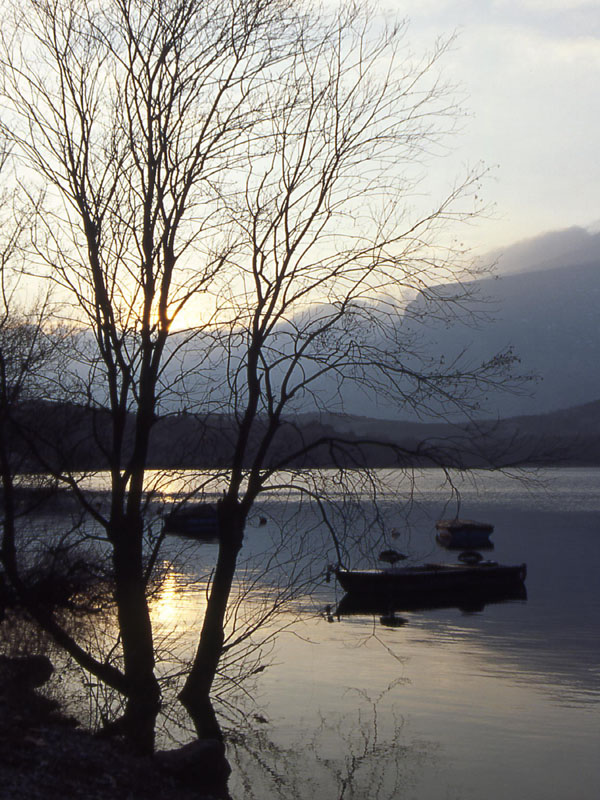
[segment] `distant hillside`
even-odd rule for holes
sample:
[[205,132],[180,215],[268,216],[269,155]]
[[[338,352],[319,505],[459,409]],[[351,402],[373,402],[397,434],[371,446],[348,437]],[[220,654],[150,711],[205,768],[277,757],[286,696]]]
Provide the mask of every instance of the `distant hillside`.
[[[391,467],[417,465],[436,465],[484,468],[517,464],[600,465],[600,401],[543,415],[517,417],[505,420],[484,419],[464,425],[427,424],[331,414],[303,415],[287,420],[280,430],[269,455],[268,463],[273,467],[292,454],[298,453],[287,466],[340,466],[359,468],[366,466]],[[68,404],[30,403],[21,412],[21,422],[28,431],[29,446],[15,442],[15,452],[21,455],[20,470],[28,472],[48,469],[94,470],[106,468],[105,454],[110,442],[110,421],[107,413]],[[224,468],[231,463],[235,439],[235,420],[225,415],[202,417],[184,413],[158,419],[153,433],[149,467],[170,469],[183,468]],[[300,455],[304,443],[323,439],[323,444],[306,455]],[[248,465],[253,456],[257,432],[249,453]]]
[[[535,377],[518,395],[499,391],[489,392],[483,400],[480,415],[505,418],[516,416],[540,414],[591,402],[600,397],[600,234],[592,234],[578,227],[555,232],[507,248],[499,261],[499,277],[475,281],[469,286],[477,298],[452,325],[436,317],[419,298],[409,308],[424,320],[420,326],[408,322],[405,329],[415,331],[421,339],[421,351],[438,363],[441,356],[447,365],[463,353],[463,364],[476,366],[511,347],[521,360],[516,369],[520,375]],[[343,387],[343,405],[346,413],[390,420],[410,414],[408,409],[397,408],[374,397],[368,397],[349,381]],[[337,387],[329,376],[318,386],[322,398],[336,398]],[[462,294],[465,290],[451,284],[435,288],[440,297]],[[452,408],[439,406],[440,413],[447,414]],[[414,412],[410,418],[418,421]]]
[[543,464],[600,465],[600,399],[593,402],[545,414],[520,416],[500,421],[488,421],[469,426],[468,430],[489,432],[499,442],[512,443],[512,453],[516,460],[523,458],[529,463]]
[[[467,357],[476,363],[512,345],[521,360],[520,373],[538,376],[538,382],[531,384],[528,396],[517,397],[499,393],[489,395],[486,409],[489,413],[503,417],[552,411],[589,402],[600,396],[600,262],[589,264],[570,264],[559,268],[509,275],[496,280],[483,280],[476,283],[482,299],[474,309],[486,318],[476,329],[457,324],[448,329],[433,320],[427,331],[426,346],[431,353],[443,353],[446,359],[451,359],[467,348]],[[450,295],[454,287],[443,287]]]
[[[343,440],[349,444],[335,447],[324,445],[307,456],[293,460],[295,466],[329,466],[335,464],[356,467],[363,465],[390,467],[412,464],[487,467],[514,464],[600,464],[600,401],[543,415],[517,417],[505,420],[484,419],[464,425],[428,424],[332,414],[304,415],[288,419],[280,431],[271,453],[270,463],[278,463],[281,458],[299,450],[304,442],[318,439]],[[153,440],[152,461],[156,467],[218,467],[228,465],[233,450],[234,428],[232,419],[222,415],[203,419],[184,414],[159,420]],[[374,443],[391,443],[399,447],[398,453]]]
[[503,275],[527,271],[536,271],[563,267],[567,264],[600,264],[600,233],[589,231],[583,228],[574,226],[566,229],[548,232],[535,237],[520,241],[503,248],[492,251],[484,256],[483,261],[487,264],[496,264],[499,274]]
[[600,400],[546,414],[521,416],[507,419],[481,419],[464,425],[432,424],[331,414],[321,415],[322,423],[340,435],[353,436],[359,439],[376,439],[402,444],[409,450],[420,450],[423,454],[422,464],[427,462],[427,456],[447,465],[475,466],[488,467],[514,464],[543,465],[600,465]]
[[[414,464],[483,467],[517,464],[562,465],[600,464],[600,399],[591,403],[546,414],[515,417],[504,420],[484,419],[462,425],[432,424],[331,414],[303,415],[287,419],[275,441],[270,460],[273,464],[301,449],[304,442],[318,439],[343,440],[348,444],[332,447],[327,443],[305,457],[299,457],[291,463],[295,466],[329,466],[334,464],[356,467],[363,465],[390,467]],[[223,414],[201,419],[188,415],[176,415],[159,420],[155,430],[151,454],[153,464],[158,467],[219,467],[228,465],[233,451],[234,431],[233,420]],[[398,446],[398,453],[374,443],[392,443]]]

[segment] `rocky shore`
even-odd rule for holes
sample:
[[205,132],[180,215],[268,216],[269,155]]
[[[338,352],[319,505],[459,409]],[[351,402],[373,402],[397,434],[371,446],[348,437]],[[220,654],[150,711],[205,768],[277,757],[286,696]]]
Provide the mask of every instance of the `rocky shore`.
[[229,769],[220,742],[197,742],[175,751],[158,752],[154,757],[140,757],[128,752],[121,741],[99,738],[79,728],[74,720],[63,715],[56,703],[43,696],[38,690],[50,677],[52,666],[44,656],[22,659],[0,657],[0,800],[118,800],[211,800],[224,797],[206,782],[211,776],[222,785]]

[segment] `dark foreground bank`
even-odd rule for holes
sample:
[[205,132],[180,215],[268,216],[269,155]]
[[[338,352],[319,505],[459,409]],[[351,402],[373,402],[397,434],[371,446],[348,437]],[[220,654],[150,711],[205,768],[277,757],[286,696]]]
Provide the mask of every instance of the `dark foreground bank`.
[[53,668],[43,657],[28,659],[0,659],[0,800],[72,800],[78,798],[90,800],[212,800],[220,795],[206,783],[202,759],[207,756],[212,766],[222,764],[217,771],[222,779],[226,763],[217,743],[210,743],[204,756],[199,745],[178,751],[156,754],[154,758],[136,756],[128,752],[119,740],[99,738],[79,728],[73,720],[63,715],[55,702],[43,696],[37,688],[47,680]]

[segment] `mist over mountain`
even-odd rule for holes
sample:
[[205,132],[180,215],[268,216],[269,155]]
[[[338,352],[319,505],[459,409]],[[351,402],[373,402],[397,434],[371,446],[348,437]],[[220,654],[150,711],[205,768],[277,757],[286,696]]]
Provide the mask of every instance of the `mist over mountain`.
[[528,387],[526,396],[513,396],[497,393],[489,395],[486,409],[489,413],[503,417],[547,412],[592,401],[600,397],[600,257],[595,261],[580,263],[574,260],[559,267],[519,273],[478,282],[478,288],[483,299],[477,309],[487,317],[479,329],[470,330],[459,325],[442,331],[434,322],[428,331],[429,345],[434,350],[441,349],[448,359],[468,347],[468,357],[476,361],[511,346],[520,359],[519,372],[534,375],[538,379]]
[[506,247],[493,250],[482,256],[482,262],[486,265],[495,265],[499,274],[504,275],[519,272],[558,268],[571,264],[600,264],[600,230],[590,230],[576,226],[562,230],[549,232],[517,242]]
[[[592,234],[579,227],[548,234],[507,248],[499,264],[500,276],[476,281],[471,285],[478,298],[472,305],[473,319],[464,318],[449,326],[433,318],[423,328],[423,351],[434,357],[442,356],[447,364],[464,352],[466,363],[477,364],[512,346],[520,361],[516,368],[520,374],[535,377],[518,396],[498,391],[488,394],[480,407],[479,417],[506,417],[539,414],[591,402],[600,398],[600,233]],[[391,409],[369,405],[349,389],[345,395],[345,405],[348,412],[378,417],[391,417]],[[438,293],[452,297],[457,287],[448,285],[438,288]],[[422,300],[416,299],[412,310],[426,309]]]

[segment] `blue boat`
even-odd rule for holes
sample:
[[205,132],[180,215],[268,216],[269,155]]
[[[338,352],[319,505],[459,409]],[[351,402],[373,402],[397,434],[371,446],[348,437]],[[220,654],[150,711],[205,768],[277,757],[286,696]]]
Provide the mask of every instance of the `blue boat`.
[[165,534],[178,535],[208,541],[217,539],[219,535],[219,527],[217,511],[215,507],[209,504],[202,503],[171,511],[164,521],[163,530]]
[[492,524],[456,518],[457,519],[441,519],[436,524],[438,543],[449,549],[493,549],[493,544],[488,540],[495,527]]

